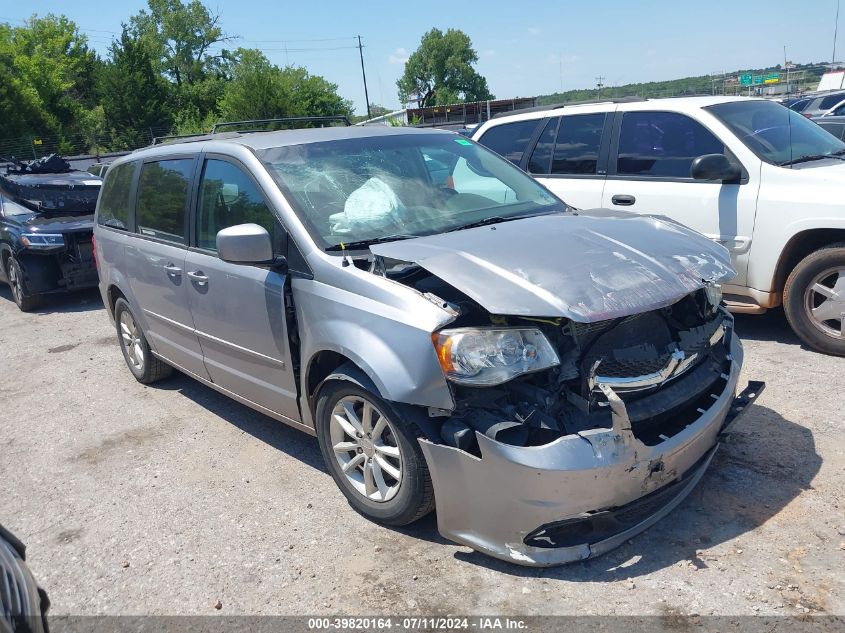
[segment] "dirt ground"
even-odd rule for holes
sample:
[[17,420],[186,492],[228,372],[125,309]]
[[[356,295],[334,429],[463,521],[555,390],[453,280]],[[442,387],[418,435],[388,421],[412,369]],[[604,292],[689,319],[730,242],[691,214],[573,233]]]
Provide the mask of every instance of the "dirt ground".
[[323,466],[316,440],[248,409],[180,374],[152,388],[137,384],[123,363],[113,328],[96,292],[55,301],[32,315],[18,312],[5,285],[0,290],[0,522],[26,543],[30,567],[52,600],[51,614],[210,614],[219,600],[222,614],[654,614],[675,616],[719,614],[845,614],[845,359],[828,357],[802,349],[778,311],[762,316],[738,317],[737,327],[746,347],[744,378],[766,380],[768,389],[742,420],[693,494],[666,519],[617,550],[591,561],[552,569],[530,569],[499,562],[441,539],[433,515],[406,529],[387,529],[366,521],[350,509]]

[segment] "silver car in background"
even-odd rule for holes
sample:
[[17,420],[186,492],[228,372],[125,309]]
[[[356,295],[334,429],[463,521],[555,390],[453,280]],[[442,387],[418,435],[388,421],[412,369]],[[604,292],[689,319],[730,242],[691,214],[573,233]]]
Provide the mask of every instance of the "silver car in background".
[[757,383],[735,398],[743,352],[717,285],[733,275],[727,250],[667,220],[605,211],[576,212],[510,163],[458,134],[427,130],[353,127],[216,135],[144,149],[112,163],[98,203],[95,237],[101,291],[130,371],[143,384],[165,378],[174,368],[259,411],[316,436],[328,469],[353,508],[378,523],[403,526],[437,508],[439,531],[446,537],[496,557],[527,565],[553,565],[599,555],[652,524],[684,499],[709,465],[726,425],[760,393]]

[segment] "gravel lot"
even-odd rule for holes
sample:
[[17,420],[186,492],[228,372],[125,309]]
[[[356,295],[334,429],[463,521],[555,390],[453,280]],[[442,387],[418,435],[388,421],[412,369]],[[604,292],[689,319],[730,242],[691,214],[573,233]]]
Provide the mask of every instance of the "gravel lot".
[[745,379],[765,379],[768,389],[740,423],[696,491],[668,518],[612,553],[589,562],[545,570],[522,568],[490,559],[440,539],[433,515],[406,529],[386,529],[366,521],[350,509],[323,466],[316,440],[248,409],[179,374],[155,387],[138,385],[124,365],[113,329],[96,292],[56,301],[34,314],[20,314],[4,284],[0,289],[0,521],[27,544],[29,565],[52,600],[51,614],[211,614],[220,600],[222,614],[659,614],[663,615],[845,613],[845,439],[845,360],[802,350],[779,311],[760,317],[738,317],[738,329],[746,345]]

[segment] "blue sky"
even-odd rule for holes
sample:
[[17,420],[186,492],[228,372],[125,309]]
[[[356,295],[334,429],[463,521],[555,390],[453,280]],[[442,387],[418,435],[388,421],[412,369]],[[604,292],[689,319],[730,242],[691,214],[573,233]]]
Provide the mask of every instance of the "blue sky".
[[[758,0],[693,2],[648,0],[591,2],[473,1],[462,3],[377,2],[357,3],[347,1],[207,0],[205,5],[220,12],[225,32],[240,37],[229,45],[262,48],[274,64],[299,64],[339,85],[339,93],[352,100],[360,113],[365,107],[359,58],[354,35],[363,37],[370,101],[391,107],[399,107],[395,84],[407,55],[416,48],[423,33],[433,27],[462,29],[469,35],[479,55],[478,70],[487,78],[492,92],[499,98],[544,94],[558,90],[593,86],[598,75],[604,76],[607,85],[666,79],[782,63],[784,44],[791,62],[831,60],[837,0],[813,0],[802,3]],[[69,2],[58,0],[0,1],[0,20],[16,24],[33,13],[65,13],[89,36],[91,45],[102,55],[123,21],[146,5],[146,0],[90,0]],[[840,28],[838,59],[845,59],[845,38]],[[845,22],[844,5],[840,22]]]

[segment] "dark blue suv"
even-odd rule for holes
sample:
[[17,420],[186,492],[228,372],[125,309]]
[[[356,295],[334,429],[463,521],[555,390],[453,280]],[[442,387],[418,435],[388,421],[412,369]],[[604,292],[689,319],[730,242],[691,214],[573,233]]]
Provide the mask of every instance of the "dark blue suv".
[[35,309],[45,295],[95,287],[99,283],[92,249],[93,215],[102,180],[86,172],[72,170],[67,162],[57,156],[28,163],[10,163],[0,170],[0,280],[9,283],[15,303],[24,311]]

